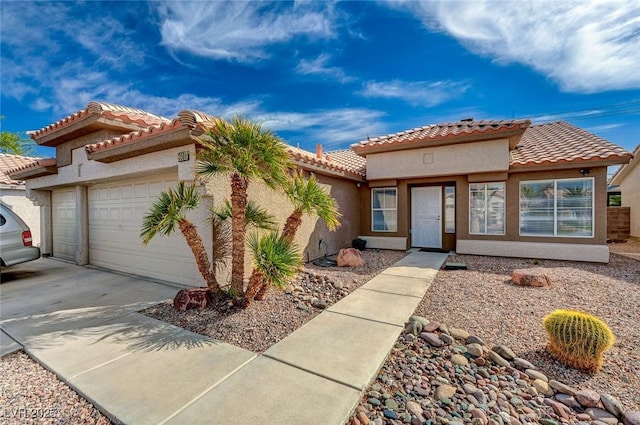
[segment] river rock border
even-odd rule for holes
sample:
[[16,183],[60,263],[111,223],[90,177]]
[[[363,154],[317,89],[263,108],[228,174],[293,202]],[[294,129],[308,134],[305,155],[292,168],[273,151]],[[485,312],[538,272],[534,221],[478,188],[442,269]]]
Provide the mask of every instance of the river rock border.
[[347,425],[378,425],[389,424],[434,425],[438,424],[459,425],[521,425],[530,424],[557,425],[561,424],[600,425],[609,424],[640,425],[640,411],[624,411],[621,404],[613,395],[577,389],[547,377],[532,364],[516,355],[505,345],[497,345],[490,348],[481,339],[461,329],[451,328],[436,321],[416,316],[412,316],[374,382],[366,392],[352,417],[347,421]]

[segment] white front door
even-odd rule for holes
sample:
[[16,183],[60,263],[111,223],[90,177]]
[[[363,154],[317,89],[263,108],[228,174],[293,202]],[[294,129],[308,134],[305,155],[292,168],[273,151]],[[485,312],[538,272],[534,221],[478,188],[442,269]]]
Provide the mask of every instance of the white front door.
[[411,206],[412,246],[416,247],[435,248],[442,248],[442,232],[441,217],[442,211],[441,198],[442,188],[438,186],[434,187],[415,187],[411,189],[412,208]]

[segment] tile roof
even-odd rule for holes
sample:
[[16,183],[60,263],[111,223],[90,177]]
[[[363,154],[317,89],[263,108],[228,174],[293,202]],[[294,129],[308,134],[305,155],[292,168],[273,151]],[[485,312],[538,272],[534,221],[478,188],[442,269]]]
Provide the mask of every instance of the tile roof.
[[100,116],[107,117],[126,124],[136,125],[142,128],[155,127],[163,123],[168,123],[172,121],[160,116],[154,115],[142,110],[108,103],[92,101],[88,103],[87,107],[58,121],[43,128],[29,133],[32,139],[37,140],[47,135],[60,130],[74,123],[91,116]]
[[6,173],[12,178],[20,180],[26,178],[31,178],[57,173],[57,167],[56,169],[57,162],[55,158],[49,158],[43,159],[37,158],[33,158],[33,161],[26,163],[15,168],[9,169]]
[[618,160],[616,163],[631,159],[632,155],[628,151],[578,127],[562,121],[530,126],[525,132],[515,149],[510,151],[510,165],[515,168],[522,167],[577,162],[584,162],[610,160]]
[[88,154],[90,154],[118,146],[135,142],[146,138],[153,137],[183,128],[183,126],[179,119],[175,119],[168,123],[161,123],[160,125],[139,130],[99,142],[85,145],[85,149]]
[[340,153],[345,151],[336,151],[340,152],[334,156],[336,152],[323,154],[319,158],[317,154],[299,148],[287,145],[287,148],[293,160],[306,165],[314,166],[331,171],[349,175],[355,177],[359,180],[363,179],[365,175],[364,167],[357,167],[355,161],[346,159],[351,155],[356,156],[355,153],[349,154]]
[[19,168],[24,167],[38,160],[38,158],[23,156],[8,154],[0,154],[0,184],[4,185],[8,185],[15,186],[23,184],[25,182],[18,180],[14,180],[8,175],[8,171]]
[[355,152],[350,149],[331,151],[326,152],[326,156],[333,160],[342,164],[355,172],[364,176],[366,172],[366,158],[356,154]]
[[463,120],[456,122],[443,123],[425,126],[383,136],[368,139],[350,146],[358,153],[365,153],[370,150],[375,150],[382,148],[401,149],[407,147],[407,145],[422,141],[441,141],[445,140],[458,139],[465,136],[472,136],[484,134],[488,135],[490,134],[513,130],[524,130],[530,126],[530,120]]

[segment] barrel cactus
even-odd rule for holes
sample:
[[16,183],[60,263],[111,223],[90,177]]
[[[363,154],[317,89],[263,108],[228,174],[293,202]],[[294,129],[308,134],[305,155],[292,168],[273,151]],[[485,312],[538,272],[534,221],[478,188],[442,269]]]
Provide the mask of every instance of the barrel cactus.
[[568,366],[594,373],[601,369],[603,362],[603,353],[612,347],[615,338],[611,330],[603,321],[596,317],[582,312],[570,310],[557,310],[543,318],[543,324],[549,338],[548,350],[553,357]]

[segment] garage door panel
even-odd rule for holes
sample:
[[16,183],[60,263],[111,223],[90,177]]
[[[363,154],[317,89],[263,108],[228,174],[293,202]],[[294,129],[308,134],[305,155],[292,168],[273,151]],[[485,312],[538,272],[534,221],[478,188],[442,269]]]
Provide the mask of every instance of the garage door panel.
[[170,281],[192,285],[200,282],[200,276],[191,252],[180,232],[169,237],[157,235],[147,246],[143,245],[139,236],[143,219],[161,192],[169,187],[173,187],[178,183],[170,176],[161,176],[135,179],[119,184],[107,184],[89,188],[89,210],[90,260],[92,264],[125,272],[133,273]]
[[52,232],[53,244],[53,256],[69,260],[75,260],[75,256],[77,248],[76,208],[75,201],[75,195],[73,189],[60,189],[52,192],[52,216],[53,228]]

